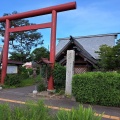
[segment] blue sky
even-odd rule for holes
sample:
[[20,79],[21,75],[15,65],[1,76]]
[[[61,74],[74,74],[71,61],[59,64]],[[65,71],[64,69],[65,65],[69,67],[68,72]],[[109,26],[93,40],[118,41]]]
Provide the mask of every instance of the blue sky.
[[[57,14],[58,18],[57,19],[57,38],[69,37],[70,35],[75,36],[93,35],[98,34],[103,34],[120,32],[120,0],[76,0],[77,5],[77,9],[69,11],[62,12]],[[1,16],[5,13],[10,13],[14,11],[23,12],[38,9],[50,6],[52,6],[65,3],[71,2],[74,0],[5,0],[0,2],[0,16]],[[46,16],[35,17],[28,20],[33,23],[37,23],[50,22],[51,20],[51,15],[44,15]],[[50,29],[42,29],[44,30],[39,30],[43,36],[44,42],[44,46],[47,48],[50,42]]]

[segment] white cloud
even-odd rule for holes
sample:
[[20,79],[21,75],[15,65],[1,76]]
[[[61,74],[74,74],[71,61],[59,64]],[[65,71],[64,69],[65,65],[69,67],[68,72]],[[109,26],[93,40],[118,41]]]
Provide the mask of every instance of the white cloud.
[[[58,19],[59,24],[58,25],[59,29],[64,29],[63,32],[61,30],[61,34],[64,35],[66,30],[66,34],[70,34],[72,33],[74,35],[80,34],[78,35],[85,34],[99,34],[113,32],[120,32],[118,31],[117,31],[119,26],[120,26],[120,11],[119,9],[113,10],[113,8],[109,9],[110,8],[105,8],[109,1],[105,2],[101,2],[100,0],[100,2],[89,4],[88,4],[84,6],[77,6],[79,7],[75,10],[62,13],[59,14]],[[109,5],[108,7],[110,7]]]
[[[120,3],[119,0],[100,0],[102,1],[90,0],[82,1],[76,0],[77,2],[77,9],[58,13],[57,24],[57,37],[66,37],[70,35],[76,35],[74,36],[93,34],[98,34],[114,32],[118,32],[120,24],[120,11],[118,2],[119,3]],[[51,1],[47,0],[43,1],[36,1],[30,0],[29,3],[24,1],[21,2],[19,6],[18,4],[13,8],[9,8],[12,12],[15,8],[18,12],[23,12],[36,9],[43,8],[50,6],[58,5],[59,4],[69,2],[73,0],[57,1],[55,0]],[[48,16],[35,17],[31,19],[30,18],[30,22],[37,23],[50,22],[51,20],[51,15],[46,15]],[[41,33],[43,33],[43,36],[45,40],[50,39],[50,30],[45,31]],[[7,9],[7,7],[3,9]]]

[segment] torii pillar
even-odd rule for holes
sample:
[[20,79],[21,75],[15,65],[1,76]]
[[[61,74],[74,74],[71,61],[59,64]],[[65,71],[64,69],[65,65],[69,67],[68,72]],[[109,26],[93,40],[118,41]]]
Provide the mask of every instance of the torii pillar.
[[[56,41],[56,32],[57,16],[57,12],[60,12],[69,10],[76,9],[76,2],[71,2],[69,3],[63,4],[40,9],[26,12],[16,14],[7,16],[4,16],[0,18],[0,22],[6,22],[5,33],[5,37],[3,51],[2,68],[1,84],[4,84],[4,80],[6,75],[8,59],[9,40],[9,38],[10,32],[14,32],[25,31],[38,29],[51,28],[51,33],[50,50],[50,61],[52,64],[51,66],[53,70],[54,67],[55,61]],[[12,28],[10,28],[10,21],[13,20],[25,18],[33,17],[41,15],[51,14],[52,12],[52,21],[47,23],[32,25],[28,26],[24,26]],[[48,90],[54,90],[53,80],[53,76],[51,75],[48,81]]]

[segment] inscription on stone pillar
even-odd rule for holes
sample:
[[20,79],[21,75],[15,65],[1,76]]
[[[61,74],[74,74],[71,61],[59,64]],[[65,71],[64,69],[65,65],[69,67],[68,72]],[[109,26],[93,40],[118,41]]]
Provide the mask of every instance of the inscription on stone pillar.
[[66,70],[66,81],[65,94],[70,95],[72,94],[72,77],[74,73],[74,65],[75,55],[75,51],[73,50],[68,50],[67,53],[67,57]]

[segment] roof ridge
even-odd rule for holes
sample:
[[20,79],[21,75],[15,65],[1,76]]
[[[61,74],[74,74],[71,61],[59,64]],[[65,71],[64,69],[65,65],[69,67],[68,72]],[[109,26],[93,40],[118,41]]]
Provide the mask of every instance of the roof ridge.
[[[116,33],[101,34],[92,35],[82,36],[78,36],[74,37],[75,39],[86,38],[98,37],[109,36],[118,36],[116,35],[120,34],[120,32]],[[69,40],[70,38],[71,37],[67,37],[63,38],[57,38],[57,40]]]

